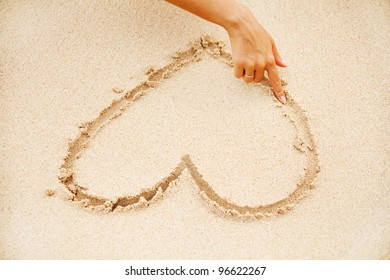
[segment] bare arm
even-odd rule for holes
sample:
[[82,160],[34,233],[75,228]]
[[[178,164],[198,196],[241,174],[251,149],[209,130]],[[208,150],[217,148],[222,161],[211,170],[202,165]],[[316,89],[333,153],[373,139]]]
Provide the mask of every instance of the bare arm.
[[166,0],[166,1],[186,10],[206,20],[221,26],[228,32],[233,54],[234,71],[236,78],[243,78],[245,82],[249,83],[254,82],[260,82],[263,78],[264,71],[267,71],[271,85],[276,97],[281,102],[285,104],[286,100],[277,68],[276,66],[286,67],[287,66],[282,60],[273,39],[247,8],[234,0]]

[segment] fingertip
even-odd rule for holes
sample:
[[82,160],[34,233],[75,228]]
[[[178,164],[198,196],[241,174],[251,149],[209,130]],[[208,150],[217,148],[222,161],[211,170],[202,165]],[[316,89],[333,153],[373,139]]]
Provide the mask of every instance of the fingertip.
[[235,72],[234,74],[235,78],[239,79],[243,77],[243,74],[242,74]]
[[285,68],[289,66],[285,63],[285,62],[280,59],[281,60],[278,59],[275,61],[277,66]]
[[244,72],[242,68],[235,68],[234,71],[234,76],[238,79],[242,78],[244,74]]
[[287,65],[283,60],[280,54],[278,49],[277,49],[276,45],[273,45],[273,53],[275,58],[275,62],[277,66],[283,67],[287,67]]
[[278,99],[282,104],[286,104],[287,100],[286,101],[286,97],[284,94],[280,96],[279,95]]

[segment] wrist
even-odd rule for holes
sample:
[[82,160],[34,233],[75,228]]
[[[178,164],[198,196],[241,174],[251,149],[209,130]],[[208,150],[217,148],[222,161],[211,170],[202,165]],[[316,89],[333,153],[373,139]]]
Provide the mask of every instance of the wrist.
[[248,9],[240,4],[237,3],[237,6],[233,7],[231,8],[233,9],[227,9],[227,13],[224,19],[220,25],[221,26],[230,34],[230,33],[234,32],[242,27],[243,23],[249,19],[252,15],[249,9]]

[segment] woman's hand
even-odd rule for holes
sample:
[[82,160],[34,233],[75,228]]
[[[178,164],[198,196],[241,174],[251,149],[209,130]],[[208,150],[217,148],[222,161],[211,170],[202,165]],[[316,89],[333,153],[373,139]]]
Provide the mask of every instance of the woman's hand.
[[232,48],[235,77],[239,78],[243,78],[246,83],[259,82],[263,79],[264,71],[267,71],[271,87],[277,99],[284,104],[286,100],[285,94],[281,84],[277,66],[285,67],[287,66],[282,60],[279,54],[274,41],[264,28],[260,24],[249,10],[235,0],[165,0],[192,13],[204,19],[219,25],[223,27],[228,32]]
[[265,29],[264,29],[248,9],[244,8],[236,10],[237,15],[230,20],[229,24],[224,26],[228,33],[231,43],[234,67],[234,75],[238,78],[242,78],[245,82],[249,83],[253,82],[258,83],[263,79],[264,71],[267,71],[270,84],[277,99],[284,104],[286,100],[285,94],[281,84],[281,80],[278,71],[277,66],[286,67],[287,65],[283,62],[273,39]]

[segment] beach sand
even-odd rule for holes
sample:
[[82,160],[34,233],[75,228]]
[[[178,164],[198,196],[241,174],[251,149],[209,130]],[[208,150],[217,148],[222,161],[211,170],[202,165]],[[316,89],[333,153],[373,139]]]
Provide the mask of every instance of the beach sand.
[[288,67],[280,71],[290,98],[285,106],[280,106],[271,93],[266,81],[259,85],[248,85],[234,78],[231,63],[229,40],[224,30],[162,1],[70,1],[0,1],[0,163],[0,258],[5,259],[374,259],[389,258],[390,247],[389,102],[389,24],[390,6],[387,1],[327,3],[316,1],[309,3],[243,1],[273,36]]

